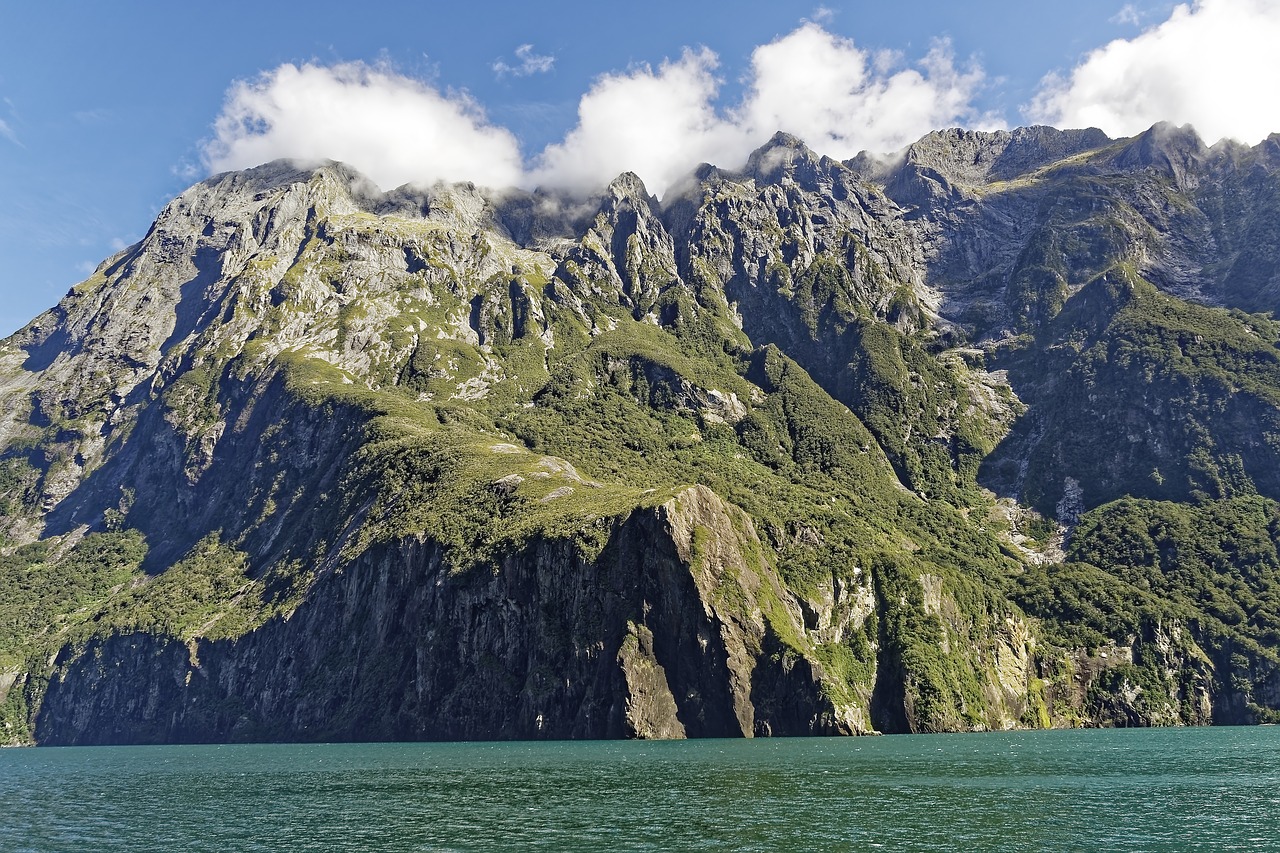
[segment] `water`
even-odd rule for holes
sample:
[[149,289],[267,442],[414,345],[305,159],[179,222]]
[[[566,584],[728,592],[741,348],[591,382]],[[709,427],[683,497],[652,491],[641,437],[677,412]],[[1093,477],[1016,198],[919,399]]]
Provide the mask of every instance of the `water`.
[[0,750],[0,851],[89,851],[738,850],[1280,850],[1280,727],[1034,732],[841,739],[668,742],[176,746]]

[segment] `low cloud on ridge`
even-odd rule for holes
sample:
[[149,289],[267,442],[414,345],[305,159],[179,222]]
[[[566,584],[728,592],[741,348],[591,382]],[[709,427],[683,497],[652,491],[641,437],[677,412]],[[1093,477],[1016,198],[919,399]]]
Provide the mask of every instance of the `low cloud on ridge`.
[[518,143],[511,131],[489,124],[479,106],[463,94],[444,94],[429,85],[386,69],[357,62],[330,66],[285,64],[251,81],[238,82],[230,90],[203,157],[213,172],[252,167],[274,159],[289,158],[304,161],[338,160],[350,164],[385,189],[408,183],[469,180],[496,188],[520,184],[524,173]]
[[[402,184],[470,180],[489,187],[541,186],[585,194],[626,170],[637,172],[651,192],[661,195],[703,161],[733,169],[778,129],[795,134],[818,152],[845,159],[863,150],[892,153],[934,129],[952,126],[986,129],[1004,126],[1000,116],[981,113],[974,105],[986,82],[977,64],[958,64],[948,41],[937,40],[925,58],[912,67],[894,52],[870,52],[810,21],[797,29],[753,50],[740,103],[720,104],[719,58],[710,48],[688,49],[678,58],[601,75],[579,101],[577,123],[563,138],[525,162],[512,132],[487,120],[480,106],[464,93],[444,92],[385,67],[362,64],[284,66],[232,86],[204,151],[204,163],[214,171],[245,168],[276,158],[344,160],[386,189]],[[1097,126],[1112,136],[1133,135],[1162,120],[1193,124],[1208,141],[1230,136],[1253,144],[1280,127],[1280,101],[1263,97],[1280,89],[1280,3],[1275,0],[1197,0],[1194,6],[1178,5],[1169,19],[1132,38],[1114,41],[1090,53],[1069,73],[1046,77],[1033,101],[1021,109],[1027,121],[1065,127]]]
[[386,189],[405,183],[466,180],[494,187],[543,185],[582,193],[597,188],[625,170],[636,171],[658,195],[703,161],[731,168],[744,164],[747,155],[779,129],[796,134],[822,153],[847,158],[862,150],[893,151],[935,128],[957,123],[999,124],[976,114],[970,104],[983,79],[979,68],[957,69],[948,43],[940,40],[918,67],[904,67],[896,54],[868,52],[812,22],[754,51],[743,102],[721,109],[717,54],[706,48],[686,50],[681,58],[600,76],[580,101],[577,125],[525,165],[510,131],[488,123],[480,107],[465,95],[447,93],[384,68],[352,62],[333,66],[287,64],[231,88],[203,155],[212,171],[247,168],[278,157],[305,160],[335,159],[349,163]]
[[845,160],[863,150],[886,152],[897,150],[933,129],[958,123],[987,127],[998,126],[1000,121],[976,114],[971,104],[984,78],[979,68],[957,69],[948,42],[937,42],[918,68],[904,68],[893,53],[871,53],[811,22],[753,52],[744,101],[728,110],[717,110],[717,57],[710,49],[686,50],[680,60],[663,62],[656,71],[647,65],[600,77],[579,103],[578,123],[561,142],[546,147],[530,172],[534,183],[584,191],[628,170],[638,173],[651,191],[659,195],[702,161],[730,168],[744,164],[749,153],[780,129],[796,135],[819,152]]
[[1040,92],[1024,112],[1029,120],[1064,127],[1099,127],[1112,136],[1131,136],[1160,121],[1191,123],[1208,143],[1230,137],[1253,145],[1280,128],[1280,49],[1280,3],[1275,0],[1198,0],[1192,5],[1177,5],[1169,19],[1131,39],[1119,39],[1091,52],[1067,75],[1051,75],[1043,81]]

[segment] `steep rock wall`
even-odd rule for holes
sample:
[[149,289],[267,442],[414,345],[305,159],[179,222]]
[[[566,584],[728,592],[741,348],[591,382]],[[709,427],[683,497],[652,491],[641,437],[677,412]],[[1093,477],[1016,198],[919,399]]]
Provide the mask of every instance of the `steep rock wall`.
[[412,539],[372,549],[351,564],[319,580],[298,610],[235,640],[181,640],[150,634],[115,635],[62,651],[37,717],[36,738],[50,744],[248,740],[343,740],[719,736],[848,733],[853,729],[822,692],[820,665],[806,659],[770,657],[771,628],[752,600],[760,589],[781,593],[780,583],[761,566],[750,566],[742,551],[754,534],[734,527],[746,520],[707,490],[694,487],[666,504],[619,519],[609,546],[592,562],[567,540],[541,540],[497,565],[463,574],[450,574],[437,545]]

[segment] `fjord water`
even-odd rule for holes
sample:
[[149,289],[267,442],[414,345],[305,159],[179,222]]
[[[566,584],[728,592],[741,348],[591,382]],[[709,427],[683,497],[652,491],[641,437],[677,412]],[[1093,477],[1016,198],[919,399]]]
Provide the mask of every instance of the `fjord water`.
[[1280,727],[1027,732],[870,738],[731,741],[173,746],[0,750],[0,851],[543,850],[1181,850],[1280,849]]

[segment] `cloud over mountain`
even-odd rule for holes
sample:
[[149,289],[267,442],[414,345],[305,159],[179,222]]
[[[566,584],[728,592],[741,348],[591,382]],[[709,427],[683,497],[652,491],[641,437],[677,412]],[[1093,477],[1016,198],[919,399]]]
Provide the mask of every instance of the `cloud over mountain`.
[[959,122],[987,126],[997,123],[976,114],[971,102],[983,79],[980,68],[957,68],[948,42],[938,41],[918,67],[907,67],[896,53],[867,51],[811,22],[792,32],[754,50],[742,102],[726,106],[719,102],[718,56],[708,48],[686,49],[680,58],[601,75],[579,101],[577,125],[525,166],[512,133],[488,123],[480,107],[464,94],[448,93],[385,68],[352,63],[329,66],[287,64],[232,87],[204,153],[212,170],[241,168],[279,157],[344,160],[384,186],[465,179],[488,185],[535,184],[584,191],[600,185],[625,170],[636,171],[658,194],[702,161],[734,168],[778,129],[797,134],[827,154],[846,158],[864,149],[892,151],[936,127]]
[[709,49],[686,50],[680,60],[601,77],[579,103],[579,122],[563,142],[547,147],[532,175],[538,182],[580,188],[599,184],[627,169],[638,172],[652,191],[660,193],[702,161],[732,168],[743,164],[748,154],[780,129],[797,135],[822,153],[846,159],[862,150],[893,151],[937,127],[957,122],[990,127],[1000,122],[976,114],[971,102],[984,77],[978,68],[957,69],[948,42],[937,42],[918,68],[903,67],[896,54],[869,52],[811,22],[754,51],[743,102],[724,110],[716,108],[721,81],[715,75],[718,59]]
[[[753,50],[738,102],[722,103],[719,56],[707,47],[688,48],[677,58],[602,74],[579,99],[576,124],[558,141],[526,160],[512,132],[489,122],[479,104],[463,92],[447,92],[383,66],[349,63],[328,66],[287,64],[232,87],[203,154],[211,170],[241,168],[284,156],[307,161],[328,158],[346,161],[386,188],[404,183],[467,180],[490,186],[546,186],[585,194],[626,170],[636,171],[659,196],[703,161],[733,169],[778,129],[793,133],[822,153],[845,159],[863,150],[891,153],[936,128],[958,125],[984,130],[1003,126],[1002,118],[975,107],[986,81],[977,63],[958,63],[948,40],[938,40],[914,66],[892,51],[871,51],[811,21]],[[1099,127],[1114,137],[1136,134],[1158,121],[1191,122],[1209,142],[1227,136],[1253,143],[1280,127],[1280,100],[1258,96],[1280,90],[1280,3],[1275,0],[1198,0],[1131,39],[1116,40],[1086,55],[1070,73],[1046,76],[1035,98],[1021,110],[1028,120],[1063,127]],[[494,65],[498,73],[529,74],[550,69],[553,58],[535,55],[531,45],[520,45],[521,66]]]
[[231,87],[204,154],[212,171],[246,168],[280,157],[309,161],[332,159],[349,163],[386,189],[407,183],[470,180],[493,186],[508,186],[521,182],[522,166],[517,140],[509,130],[489,124],[479,106],[464,94],[443,93],[429,85],[383,68],[357,62],[329,66],[285,64],[250,81],[241,81]]
[[1169,19],[1131,39],[1118,39],[1088,54],[1068,75],[1050,75],[1025,112],[1029,119],[1061,127],[1098,127],[1114,136],[1131,136],[1162,120],[1192,124],[1209,143],[1228,136],[1253,144],[1280,128],[1280,100],[1274,96],[1280,87],[1280,3],[1274,0],[1199,0],[1193,5],[1177,5]]
[[602,75],[579,101],[578,123],[560,143],[549,145],[539,158],[531,174],[532,183],[585,190],[598,186],[624,171],[634,171],[645,180],[651,191],[659,192],[702,161],[719,161],[724,150],[738,147],[734,127],[717,114],[713,104],[720,84],[714,73],[718,62],[715,53],[707,49],[685,51],[679,60],[663,62],[656,71],[646,64],[624,73]]

